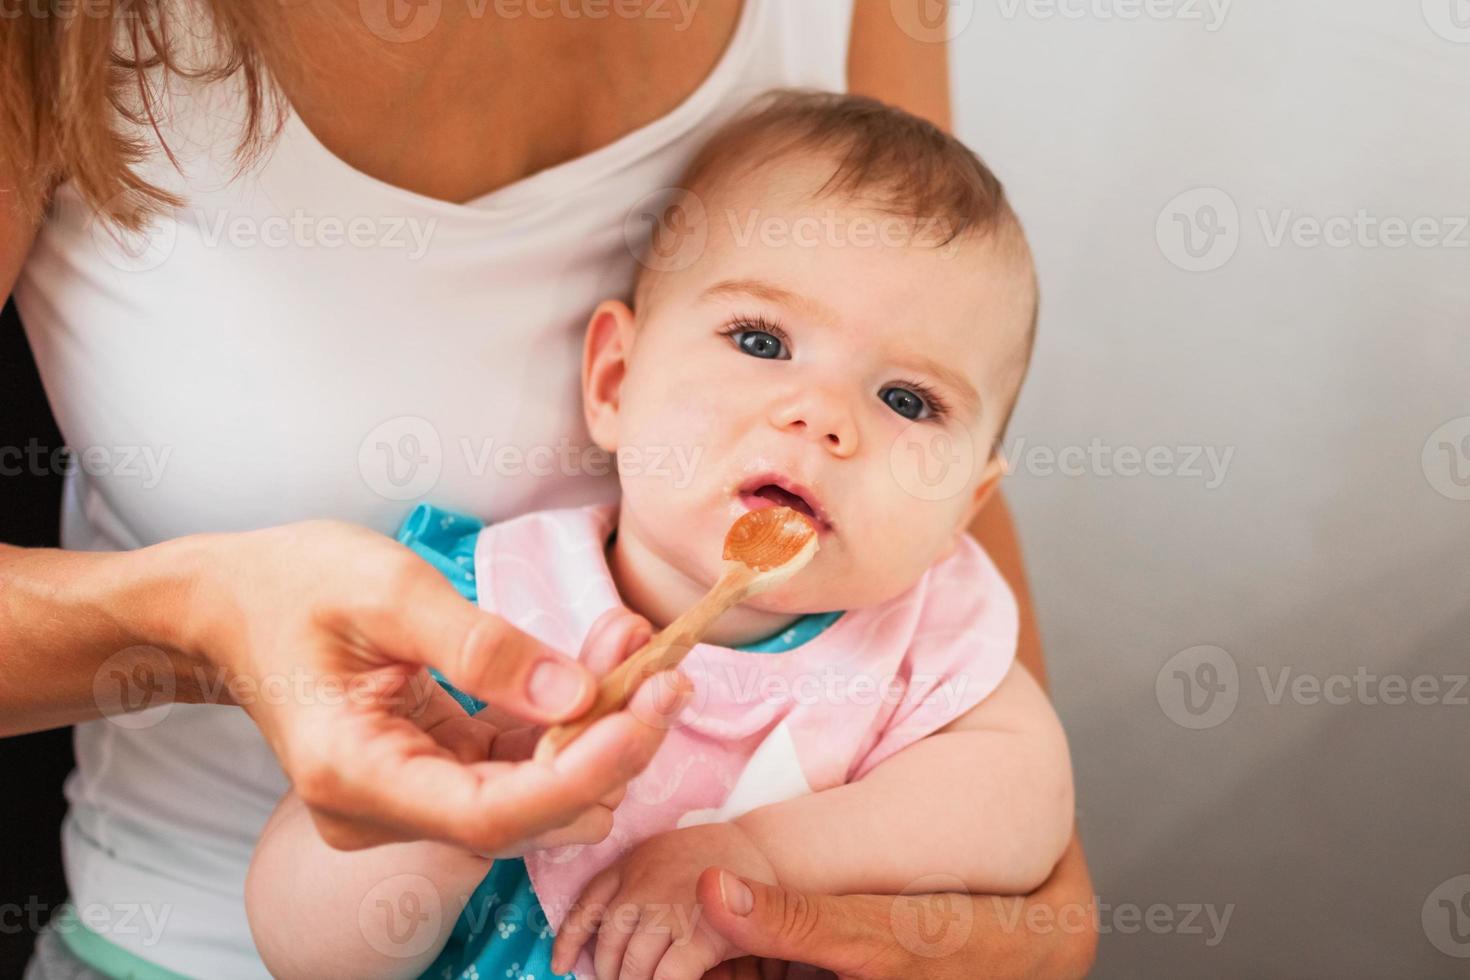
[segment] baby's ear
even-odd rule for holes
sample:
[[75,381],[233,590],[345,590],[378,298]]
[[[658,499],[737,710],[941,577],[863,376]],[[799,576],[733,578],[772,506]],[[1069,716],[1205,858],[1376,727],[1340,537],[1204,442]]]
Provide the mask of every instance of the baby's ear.
[[968,529],[993,494],[1007,470],[1006,463],[998,451],[993,453],[986,465],[981,477],[961,520],[942,555],[941,560],[950,556],[959,543],[960,536],[968,533]]
[[968,509],[964,523],[966,528],[973,522],[998,487],[1001,479],[1007,471],[1006,463],[998,449],[987,462]]
[[617,451],[617,423],[622,382],[625,376],[634,333],[635,318],[631,309],[621,300],[605,300],[592,312],[585,335],[582,368],[582,385],[584,416],[589,433],[599,448],[611,453]]

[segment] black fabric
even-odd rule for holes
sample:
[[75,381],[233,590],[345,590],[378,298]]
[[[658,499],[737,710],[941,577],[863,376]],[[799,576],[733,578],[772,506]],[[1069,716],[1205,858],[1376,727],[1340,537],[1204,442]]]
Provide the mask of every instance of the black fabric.
[[[39,928],[66,897],[59,842],[60,824],[66,808],[60,787],[73,762],[70,727],[0,740],[0,774],[7,790],[0,793],[0,977],[21,977]],[[0,318],[0,542],[35,547],[58,545],[61,474],[27,464],[28,459],[48,460],[62,441],[39,381],[31,352],[12,304],[7,303]],[[47,452],[31,452],[29,447],[38,445]],[[0,669],[6,653],[0,648]]]

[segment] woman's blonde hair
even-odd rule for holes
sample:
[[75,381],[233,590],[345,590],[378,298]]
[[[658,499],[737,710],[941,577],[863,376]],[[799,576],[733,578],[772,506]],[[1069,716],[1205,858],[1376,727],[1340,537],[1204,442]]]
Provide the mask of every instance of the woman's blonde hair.
[[[0,37],[0,173],[15,189],[19,213],[35,221],[58,182],[70,180],[93,209],[124,227],[137,228],[155,211],[179,204],[177,197],[139,177],[135,169],[145,156],[158,150],[173,158],[158,128],[163,84],[169,74],[215,81],[240,73],[245,101],[242,133],[236,161],[243,168],[271,141],[284,118],[263,61],[266,42],[254,5],[246,0],[186,0],[205,16],[211,28],[209,64],[180,58],[177,0],[0,0]],[[135,133],[138,126],[148,126],[157,142]]]

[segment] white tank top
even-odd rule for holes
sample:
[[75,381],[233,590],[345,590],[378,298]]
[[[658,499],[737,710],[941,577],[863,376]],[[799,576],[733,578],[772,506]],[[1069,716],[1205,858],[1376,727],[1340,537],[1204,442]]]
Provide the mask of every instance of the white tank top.
[[[185,194],[187,206],[144,236],[113,241],[70,186],[63,186],[21,273],[14,294],[53,410],[80,466],[65,481],[62,544],[71,549],[128,549],[195,532],[256,528],[316,517],[342,518],[390,533],[418,498],[497,521],[535,509],[614,500],[617,484],[591,446],[582,421],[579,374],[583,327],[599,299],[629,295],[636,247],[647,233],[639,201],[669,186],[710,131],[759,92],[783,85],[843,91],[852,0],[745,0],[736,30],[711,75],[671,113],[589,154],[555,166],[462,205],[432,199],[368,177],[328,151],[292,112],[271,154],[242,178],[231,179],[237,99],[229,84],[199,90],[183,83],[165,133],[185,167],[181,176],[163,159],[144,167],[153,180]],[[287,781],[252,721],[239,709],[169,704],[136,716],[78,724],[62,844],[71,899],[105,939],[179,973],[212,978],[264,977],[243,911],[243,881],[254,841]]]

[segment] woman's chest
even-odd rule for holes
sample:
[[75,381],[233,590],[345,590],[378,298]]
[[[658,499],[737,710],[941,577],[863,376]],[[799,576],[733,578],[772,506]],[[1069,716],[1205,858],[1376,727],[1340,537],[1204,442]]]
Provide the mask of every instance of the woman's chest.
[[389,184],[445,201],[466,202],[557,164],[583,156],[663,116],[695,91],[719,62],[740,17],[742,0],[435,0],[371,2],[290,7],[289,38],[294,49],[314,53],[309,62],[278,58],[273,73],[296,113],[326,147],[351,166]]

